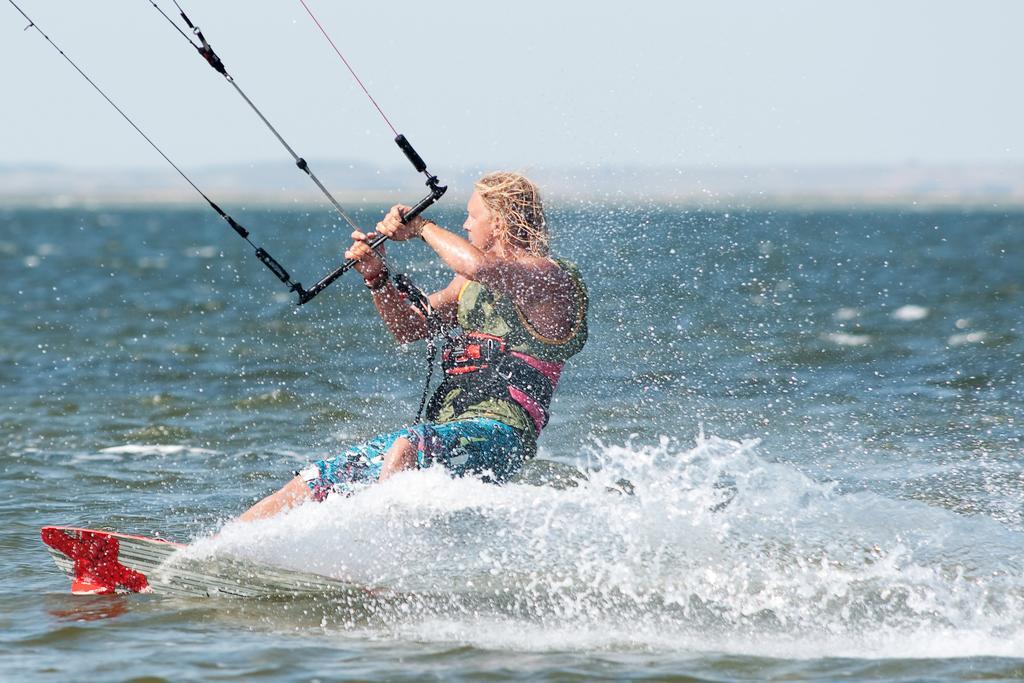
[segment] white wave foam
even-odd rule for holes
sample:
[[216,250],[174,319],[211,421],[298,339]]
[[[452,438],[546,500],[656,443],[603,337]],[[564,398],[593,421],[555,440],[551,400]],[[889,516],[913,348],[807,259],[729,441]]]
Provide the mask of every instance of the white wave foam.
[[119,454],[102,454],[80,453],[72,456],[69,460],[70,464],[94,463],[101,462],[121,462],[124,458]]
[[[1022,656],[1024,645],[1024,537],[989,519],[962,517],[939,508],[862,493],[839,495],[832,485],[815,482],[792,467],[760,458],[757,443],[699,437],[695,446],[685,449],[667,438],[654,445],[596,445],[589,457],[589,479],[567,488],[514,484],[498,487],[472,479],[452,479],[439,469],[403,474],[349,498],[335,497],[262,522],[228,524],[216,538],[196,542],[191,553],[230,555],[397,590],[402,596],[382,617],[389,630],[421,639],[527,650],[625,648],[796,657],[887,657]],[[635,496],[612,492],[624,477],[633,484]]]
[[825,340],[841,346],[863,346],[869,344],[872,340],[872,336],[865,334],[843,333],[829,333],[822,336]]
[[919,321],[929,317],[930,311],[928,308],[917,305],[905,305],[896,309],[891,313],[891,317],[896,320],[907,322]]
[[126,444],[121,446],[117,446],[100,449],[99,453],[118,455],[139,455],[148,456],[153,455],[162,456],[183,454],[192,455],[208,455],[217,452],[211,450],[174,444]]
[[976,332],[960,333],[952,335],[948,338],[948,344],[951,346],[961,346],[971,344],[983,343],[988,336],[986,331],[974,331]]
[[208,259],[216,257],[219,253],[219,247],[212,245],[204,245],[197,247],[190,247],[184,250],[185,255],[190,258],[197,258]]

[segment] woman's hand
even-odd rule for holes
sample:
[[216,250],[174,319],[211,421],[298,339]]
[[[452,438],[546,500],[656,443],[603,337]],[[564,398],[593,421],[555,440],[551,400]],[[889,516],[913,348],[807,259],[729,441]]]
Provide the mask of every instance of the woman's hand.
[[365,234],[357,230],[351,234],[353,242],[343,256],[347,259],[353,259],[357,261],[354,267],[356,271],[360,273],[366,281],[374,281],[387,269],[383,259],[384,253],[383,245],[378,246],[376,250],[370,248],[368,243],[378,237],[376,233]]
[[377,231],[395,241],[403,241],[413,238],[418,237],[427,221],[418,216],[406,223],[402,220],[403,215],[410,210],[410,207],[402,205],[394,205],[376,227]]

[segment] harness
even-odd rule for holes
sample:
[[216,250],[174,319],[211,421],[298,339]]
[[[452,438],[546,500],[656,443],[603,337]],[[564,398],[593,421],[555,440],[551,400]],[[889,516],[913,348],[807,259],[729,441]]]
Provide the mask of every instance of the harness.
[[471,406],[489,398],[513,401],[523,406],[527,413],[533,412],[511,390],[517,390],[533,404],[532,408],[540,411],[543,419],[540,428],[548,423],[550,404],[554,388],[550,379],[523,358],[524,354],[513,354],[500,337],[475,332],[447,338],[442,354],[443,380],[427,406],[427,418],[433,420],[452,391],[456,389],[461,391],[451,400],[456,416]]
[[443,380],[427,401],[436,350],[436,341],[445,331],[430,305],[429,298],[406,275],[398,273],[393,278],[395,286],[408,302],[423,315],[427,324],[427,374],[416,417],[418,423],[422,417],[434,422],[445,407],[451,406],[457,417],[472,406],[491,399],[517,403],[530,417],[539,432],[549,421],[550,406],[561,363],[557,364],[555,380],[530,363],[530,359],[541,365],[545,362],[521,352],[511,351],[502,337],[479,332],[446,335],[442,352]]

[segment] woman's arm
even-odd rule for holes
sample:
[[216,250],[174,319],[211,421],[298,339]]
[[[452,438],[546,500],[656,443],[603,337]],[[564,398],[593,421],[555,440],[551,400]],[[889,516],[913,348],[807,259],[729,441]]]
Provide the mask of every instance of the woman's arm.
[[570,282],[568,276],[548,258],[522,255],[512,258],[504,258],[479,250],[467,240],[427,220],[420,230],[420,236],[455,272],[467,279],[475,281],[511,297],[514,302],[522,307],[529,308],[536,302],[558,297]]
[[[358,260],[355,268],[364,278],[372,293],[375,306],[388,329],[399,343],[406,343],[426,338],[429,332],[426,320],[419,310],[411,306],[390,280],[382,257],[383,247],[380,255],[370,249],[367,243],[375,238],[375,234],[367,234],[357,231],[352,233],[353,244],[345,254],[345,258]],[[440,317],[442,324],[453,324],[457,307],[457,298],[465,279],[456,277],[446,288],[430,295],[429,299],[435,316]]]

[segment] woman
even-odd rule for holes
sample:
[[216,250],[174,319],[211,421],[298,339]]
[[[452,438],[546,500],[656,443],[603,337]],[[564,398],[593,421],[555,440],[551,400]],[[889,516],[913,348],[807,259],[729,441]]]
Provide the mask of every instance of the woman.
[[[513,475],[536,451],[536,439],[547,420],[551,396],[565,361],[583,347],[587,337],[587,298],[584,284],[574,264],[549,257],[547,227],[537,186],[519,173],[498,172],[480,178],[467,205],[466,239],[420,217],[403,224],[404,206],[394,206],[376,227],[376,233],[354,232],[346,258],[359,260],[355,268],[362,275],[385,324],[400,344],[426,338],[437,326],[462,332],[448,337],[444,351],[445,378],[429,403],[426,422],[359,444],[340,456],[320,461],[299,472],[291,482],[244,513],[241,520],[265,518],[310,499],[321,500],[332,492],[348,493],[373,480],[385,480],[401,470],[426,467],[438,460],[457,475],[472,473],[498,483]],[[428,320],[392,283],[384,258],[367,245],[379,232],[397,242],[419,237],[456,273],[447,287],[428,296],[435,320]]]

